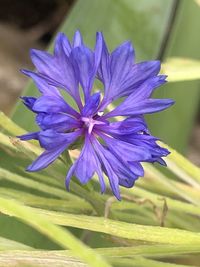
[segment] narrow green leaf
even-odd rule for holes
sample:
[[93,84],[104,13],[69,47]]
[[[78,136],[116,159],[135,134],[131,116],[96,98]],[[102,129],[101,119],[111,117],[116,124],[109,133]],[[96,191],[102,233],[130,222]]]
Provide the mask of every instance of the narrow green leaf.
[[33,248],[22,243],[11,240],[6,238],[0,237],[0,251],[3,250],[33,250]]
[[[152,260],[141,257],[136,257],[138,258],[133,259],[132,264],[133,264],[138,267],[147,267],[145,266],[152,267],[188,267],[188,265],[179,264],[163,262],[161,261]],[[126,261],[123,262],[126,263]],[[129,265],[130,267],[132,266],[130,265]],[[194,264],[193,267],[195,267]],[[128,267],[128,265],[126,266]]]
[[32,250],[30,254],[25,251],[19,252],[12,251],[8,252],[4,251],[2,254],[0,251],[0,266],[19,267],[47,267],[51,266],[56,267],[88,267],[88,265],[82,262],[73,256],[69,256],[67,251],[61,255],[60,254],[56,252],[44,251],[42,253],[38,253]]
[[109,257],[114,257],[118,258],[123,257],[133,257],[139,255],[139,256],[155,258],[166,257],[174,257],[178,255],[191,254],[189,253],[199,254],[199,245],[195,245],[191,244],[190,246],[186,245],[170,245],[156,244],[150,245],[140,245],[128,247],[123,247],[103,248],[98,248],[97,251],[104,256]]
[[0,143],[1,147],[9,148],[11,151],[16,152],[18,151],[16,147],[12,144],[9,137],[4,134],[0,132]]
[[55,225],[44,215],[38,213],[36,209],[33,209],[23,205],[18,202],[4,198],[0,197],[0,211],[8,215],[13,216],[18,218],[36,229],[47,236],[55,242],[60,245],[64,248],[70,248],[76,256],[93,267],[110,267],[110,265],[96,252],[85,245],[80,241],[73,236],[69,231],[65,230],[60,227]]
[[1,128],[5,130],[9,133],[13,135],[14,136],[21,135],[26,133],[26,130],[25,130],[15,123],[10,119],[2,112],[0,110],[0,128]]
[[[162,264],[161,266],[172,266],[162,262],[146,260],[141,261],[141,256],[152,257],[150,258],[168,257],[180,255],[184,254],[188,254],[188,247],[178,246],[160,246],[156,245],[154,246],[141,246],[127,247],[105,248],[95,249],[96,252],[107,258],[108,261],[116,264],[113,266],[118,266],[117,263],[127,263],[126,258],[129,258],[129,263],[135,266],[146,263],[145,267],[149,266],[153,266],[157,263]],[[21,267],[20,263],[26,264],[30,264],[34,266],[47,266],[52,265],[57,267],[66,266],[76,266],[81,267],[86,266],[81,262],[76,259],[70,251],[28,251],[24,250],[22,251],[6,251],[0,252],[0,264],[4,263],[7,266],[15,266]],[[189,249],[191,253],[199,253],[198,249],[192,246]],[[177,266],[182,267],[185,265],[174,265]],[[125,264],[121,266],[126,266]],[[154,266],[159,266],[158,264]]]
[[175,183],[172,181],[161,172],[155,168],[155,167],[148,164],[144,164],[147,175],[150,174],[150,177],[153,177],[155,182],[157,179],[159,183],[165,186],[173,192],[177,194],[176,195],[187,201],[197,205],[200,205],[200,199],[197,198],[189,195],[190,194],[185,194],[185,192],[183,188],[177,185],[177,183]]
[[168,79],[166,79],[170,82],[175,82],[182,81],[195,80],[200,79],[200,61],[198,60],[191,59],[185,58],[169,58],[162,64],[162,68],[161,72],[168,75]]
[[[115,236],[129,239],[138,240],[168,244],[195,244],[200,246],[200,233],[195,233],[187,231],[176,229],[167,228],[154,226],[148,226],[133,224],[107,219],[102,217],[98,217],[82,215],[67,214],[59,212],[55,212],[46,210],[31,208],[41,214],[43,214],[52,222],[59,225],[75,227],[75,228],[86,229],[92,231],[100,232],[111,235]],[[9,214],[12,215],[12,213]]]
[[1,187],[0,190],[0,194],[4,197],[8,197],[11,199],[15,199],[22,202],[26,205],[34,207],[42,208],[50,210],[60,211],[73,213],[86,214],[90,214],[94,211],[91,206],[87,202],[82,199],[71,200],[54,198],[50,198],[38,196],[25,192],[22,193],[22,191],[3,187]]
[[129,193],[130,195],[130,193],[134,195],[144,199],[148,199],[154,202],[159,207],[161,207],[163,204],[163,199],[167,202],[168,208],[171,210],[184,212],[195,215],[200,215],[200,208],[194,205],[167,197],[154,193],[148,191],[143,189],[136,186],[131,190],[127,191],[126,189],[122,189],[122,192],[126,194]]
[[59,198],[68,199],[72,199],[76,200],[78,197],[64,190],[50,186],[40,182],[29,179],[25,177],[23,177],[17,174],[12,173],[2,168],[0,168],[0,178],[3,179],[13,182],[13,183],[22,185],[28,188],[30,188],[35,189],[48,194],[53,195]]
[[[165,144],[162,143],[162,146],[166,147],[171,153],[168,157],[167,160],[170,170],[176,174],[185,181],[189,183],[195,187],[198,186],[199,189],[200,187],[200,168],[196,166],[190,161],[187,159],[174,149]],[[185,180],[184,172],[194,178],[193,183],[190,178],[189,181],[186,178]],[[196,184],[195,182],[196,180]]]

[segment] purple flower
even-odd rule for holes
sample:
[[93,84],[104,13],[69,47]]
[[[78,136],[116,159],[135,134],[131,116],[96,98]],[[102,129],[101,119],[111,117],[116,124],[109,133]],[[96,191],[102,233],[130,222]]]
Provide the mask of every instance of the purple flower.
[[[160,68],[160,61],[150,61],[138,63],[134,63],[134,51],[130,42],[126,42],[115,49],[112,53],[108,52],[102,33],[97,33],[94,51],[90,50],[83,42],[81,34],[77,31],[71,44],[65,35],[61,33],[57,36],[53,55],[43,51],[31,50],[31,57],[37,72],[23,70],[23,73],[32,78],[41,93],[41,97],[22,97],[24,104],[31,110],[36,113],[36,123],[40,127],[40,131],[20,136],[21,140],[36,139],[45,150],[26,170],[31,171],[38,171],[48,166],[63,152],[78,142],[80,138],[84,139],[80,154],[69,170],[66,179],[66,185],[68,189],[70,180],[73,175],[84,185],[97,173],[102,193],[106,188],[103,173],[107,176],[112,190],[115,196],[120,200],[120,193],[119,186],[132,187],[139,176],[144,176],[144,171],[140,162],[156,162],[165,165],[163,158],[169,154],[168,150],[161,147],[156,143],[157,139],[150,134],[144,119],[143,115],[160,111],[166,109],[174,103],[171,99],[152,99],[151,95],[154,90],[165,83],[166,75],[158,75]],[[63,98],[60,91],[65,92],[73,98],[77,107],[73,108]],[[116,108],[108,109],[109,105],[115,100],[119,100]],[[113,119],[118,116],[124,117],[119,122]],[[100,81],[97,87],[98,91],[94,90],[96,80]],[[101,82],[103,89],[98,89]]]

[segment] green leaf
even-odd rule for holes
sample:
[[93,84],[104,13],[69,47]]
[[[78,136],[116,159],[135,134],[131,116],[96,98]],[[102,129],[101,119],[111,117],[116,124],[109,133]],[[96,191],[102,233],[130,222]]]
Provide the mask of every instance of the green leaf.
[[[198,187],[196,188],[200,189],[200,168],[196,166],[190,161],[188,160],[174,149],[173,149],[165,144],[162,143],[161,145],[166,147],[171,153],[166,159],[169,166],[170,170],[176,174],[177,174],[177,176],[181,178],[186,182],[190,184],[194,187]],[[189,179],[187,175],[185,179],[185,174],[188,174],[190,177]],[[193,179],[191,179],[192,176]],[[172,167],[171,165],[172,163]]]
[[[126,247],[99,248],[93,249],[104,257],[109,258],[131,258],[136,256],[140,256],[153,258],[168,257],[174,257],[179,255],[190,254],[199,254],[199,246],[195,245],[190,245],[189,247],[185,245],[177,245],[175,246],[171,245],[156,244],[152,245],[141,245]],[[7,257],[13,253],[13,256],[20,257],[24,256],[28,258],[28,257],[33,258],[37,257],[41,258],[46,259],[51,256],[61,260],[65,257],[69,257],[73,256],[73,252],[69,250],[64,251],[62,250],[50,250],[52,251],[46,250],[47,251],[41,250],[33,250],[29,252],[25,248],[32,249],[29,247],[24,246],[24,251],[9,251],[12,249],[12,245],[9,250],[5,249],[4,251],[0,252],[1,257]],[[14,244],[18,244],[18,242],[13,242],[13,248],[17,248]],[[12,244],[12,240],[7,240],[5,241]]]
[[10,172],[4,169],[0,168],[0,177],[1,179],[5,179],[12,182],[13,183],[22,185],[28,188],[34,189],[48,194],[53,195],[57,197],[62,198],[67,200],[68,199],[76,200],[78,197],[75,196],[65,190],[61,190],[61,189],[50,186],[43,183],[32,180]]
[[2,128],[11,134],[15,136],[17,135],[21,135],[26,133],[26,131],[16,124],[10,119],[2,112],[0,110],[0,128]]
[[[129,260],[122,260],[121,262],[122,264],[126,264],[127,267],[129,266],[131,267],[132,265],[130,264],[134,264],[135,266],[142,267],[150,266],[151,267],[188,267],[188,265],[177,264],[173,263],[169,263],[161,261],[157,261],[148,259],[142,257],[138,257],[132,260],[134,261],[130,262]],[[195,267],[194,264],[193,266]]]
[[[185,244],[189,245],[191,244],[200,246],[200,233],[196,233],[177,229],[165,228],[166,227],[149,226],[133,224],[117,221],[100,217],[81,215],[68,214],[64,213],[51,211],[41,209],[29,208],[34,212],[43,215],[45,215],[46,219],[53,223],[58,225],[67,226],[99,232],[115,236],[132,240],[137,240],[167,244],[180,244],[184,245]],[[0,203],[0,211],[4,212],[9,215],[16,215],[12,210],[5,211]],[[0,202],[1,204],[1,197]]]
[[103,267],[109,267],[110,265],[96,252],[85,245],[80,241],[73,236],[70,232],[59,227],[55,225],[44,215],[31,208],[25,206],[16,201],[0,197],[0,208],[1,212],[10,216],[14,216],[18,218],[36,229],[47,236],[52,240],[64,248],[70,248],[77,257],[81,259],[85,262],[89,264],[89,266],[96,267],[102,266]]
[[51,251],[46,251],[40,252],[32,251],[28,254],[27,251],[18,252],[20,251],[4,251],[2,254],[0,251],[0,266],[19,267],[47,267],[51,266],[58,267],[88,267],[88,265],[82,262],[73,256],[69,255],[68,251],[65,252],[61,254],[62,253]]
[[[7,266],[19,267],[24,266],[35,266],[47,266],[52,265],[56,267],[67,266],[85,267],[88,266],[79,261],[74,257],[67,251],[28,251],[30,252],[24,251],[4,251],[2,254],[0,251],[0,266],[4,267],[6,265]],[[108,260],[115,265],[112,266],[124,266],[122,267],[128,266],[132,267],[133,265],[138,267],[141,266],[169,267],[186,267],[189,265],[180,265],[152,260],[141,257],[134,257],[135,254],[133,248],[131,248],[132,254],[131,256],[129,252],[129,259],[127,258],[118,257],[117,255],[118,251],[120,253],[121,248],[115,249],[111,252],[116,252],[116,254],[111,254]],[[101,249],[102,255],[104,250],[105,249]],[[122,251],[124,250],[122,247]],[[137,246],[136,249],[137,251]]]
[[170,245],[156,244],[150,245],[141,245],[126,247],[101,248],[98,248],[97,251],[102,255],[108,257],[114,257],[119,258],[124,257],[128,257],[130,258],[138,255],[139,256],[154,258],[167,257],[167,258],[172,257],[179,255],[190,254],[190,253],[199,254],[199,246],[197,245],[193,245],[191,244],[190,246],[184,245]]
[[91,206],[87,202],[82,199],[70,200],[54,198],[44,197],[39,196],[25,192],[21,193],[23,192],[19,190],[10,189],[5,187],[1,187],[0,190],[0,194],[5,197],[5,196],[11,198],[9,199],[14,199],[22,202],[26,205],[34,207],[42,208],[51,210],[67,212],[72,213],[86,214],[90,214],[94,211]]
[[33,248],[22,243],[11,240],[6,238],[0,237],[0,251],[3,250],[32,250]]
[[166,62],[162,64],[162,68],[161,71],[163,74],[167,74],[168,78],[167,77],[168,82],[176,82],[183,81],[196,80],[200,79],[200,61],[198,60],[191,59],[187,58],[170,58],[166,60]]

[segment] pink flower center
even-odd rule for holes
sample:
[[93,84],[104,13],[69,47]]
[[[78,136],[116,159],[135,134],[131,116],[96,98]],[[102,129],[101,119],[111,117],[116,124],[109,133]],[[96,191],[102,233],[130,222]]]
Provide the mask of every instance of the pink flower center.
[[87,128],[88,128],[88,132],[90,135],[93,129],[94,125],[102,125],[106,123],[102,121],[95,120],[91,117],[83,117],[81,119],[84,123]]

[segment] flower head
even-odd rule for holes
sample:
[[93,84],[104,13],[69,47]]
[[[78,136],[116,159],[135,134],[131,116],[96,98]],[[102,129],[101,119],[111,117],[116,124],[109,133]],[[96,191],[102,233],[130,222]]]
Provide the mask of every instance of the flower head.
[[[156,143],[157,139],[150,134],[143,116],[145,114],[157,112],[165,109],[172,105],[173,101],[169,99],[152,99],[151,95],[154,90],[166,82],[166,75],[158,75],[160,68],[160,61],[150,61],[138,63],[134,63],[134,51],[130,42],[125,42],[110,53],[107,48],[102,33],[97,33],[94,51],[90,50],[83,42],[81,34],[77,31],[71,44],[63,33],[58,34],[56,41],[53,55],[39,50],[31,50],[31,57],[37,71],[33,72],[25,70],[22,72],[32,78],[41,93],[41,97],[22,97],[24,104],[31,110],[36,113],[36,123],[40,127],[40,131],[20,136],[21,140],[36,139],[45,150],[26,170],[31,171],[38,171],[48,166],[63,152],[75,144],[81,136],[84,140],[83,145],[79,156],[67,172],[66,183],[67,188],[71,178],[74,174],[82,184],[87,183],[96,172],[98,176],[102,193],[106,188],[104,174],[108,177],[111,188],[115,196],[120,200],[120,193],[119,186],[132,187],[138,177],[145,175],[140,162],[157,162],[161,164],[166,164],[162,158],[169,154],[168,150],[161,147]],[[74,100],[78,107],[74,108],[61,96],[61,91],[66,91]],[[94,90],[94,80],[99,80],[103,86],[103,90]],[[119,103],[116,108],[109,109],[111,103],[117,99]],[[114,118],[119,116],[123,118],[119,121],[115,121]]]

